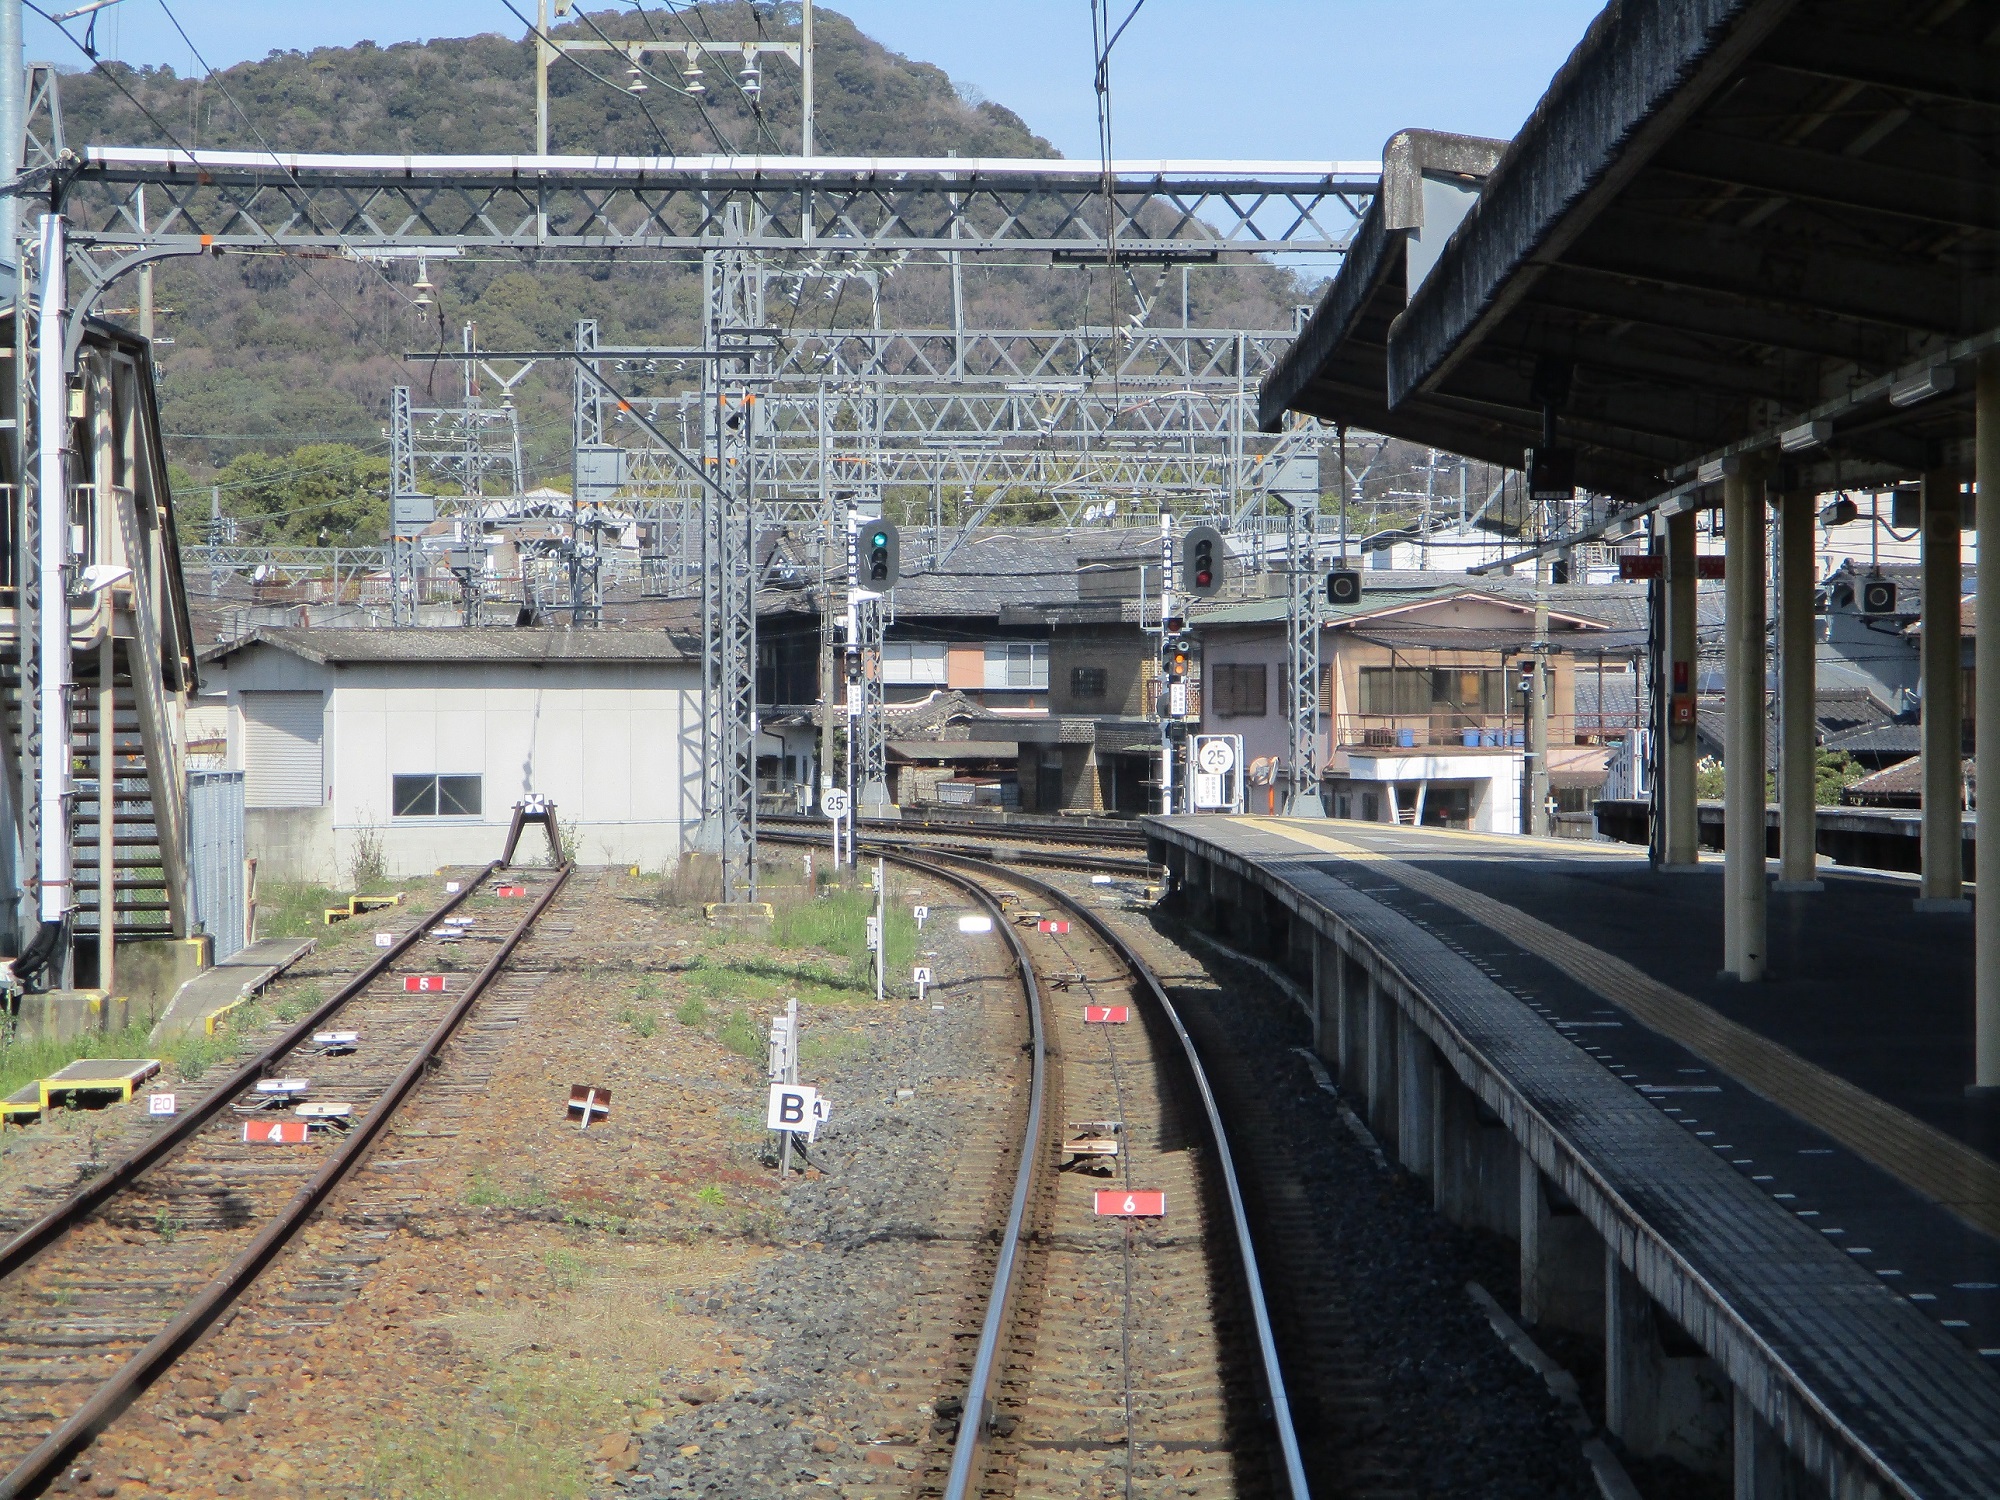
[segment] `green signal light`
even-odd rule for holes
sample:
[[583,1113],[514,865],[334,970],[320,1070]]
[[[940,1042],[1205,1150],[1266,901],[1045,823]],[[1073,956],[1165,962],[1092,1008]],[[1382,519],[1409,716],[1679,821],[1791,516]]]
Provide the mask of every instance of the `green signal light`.
[[883,532],[876,532],[872,538],[872,545],[876,547],[882,547],[887,545],[887,535]]

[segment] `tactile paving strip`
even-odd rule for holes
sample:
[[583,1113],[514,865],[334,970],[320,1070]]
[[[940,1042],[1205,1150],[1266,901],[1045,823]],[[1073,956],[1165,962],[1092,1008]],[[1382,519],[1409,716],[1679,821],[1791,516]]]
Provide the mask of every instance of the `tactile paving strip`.
[[1246,823],[1151,821],[1166,838],[1254,878],[1329,934],[1345,928],[1420,1002],[1419,1023],[1548,1170],[1566,1156],[1588,1191],[1574,1194],[1650,1293],[1726,1367],[1732,1379],[1782,1434],[1817,1426],[1831,1441],[1836,1473],[1821,1473],[1838,1494],[1885,1485],[1892,1494],[1989,1496],[2000,1451],[2000,1379],[1977,1357],[1722,1163],[1465,958],[1411,921],[1314,866],[1324,854]]

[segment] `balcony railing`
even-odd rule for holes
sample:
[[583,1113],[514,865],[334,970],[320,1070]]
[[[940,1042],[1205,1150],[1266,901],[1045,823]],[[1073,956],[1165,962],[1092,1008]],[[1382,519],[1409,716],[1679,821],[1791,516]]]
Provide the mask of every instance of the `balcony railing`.
[[[1335,724],[1334,746],[1341,750],[1524,747],[1527,727],[1519,715],[1502,716],[1460,711],[1441,711],[1436,713],[1400,715],[1340,714]],[[1630,713],[1623,715],[1550,715],[1549,738],[1551,745],[1591,744],[1633,732]]]

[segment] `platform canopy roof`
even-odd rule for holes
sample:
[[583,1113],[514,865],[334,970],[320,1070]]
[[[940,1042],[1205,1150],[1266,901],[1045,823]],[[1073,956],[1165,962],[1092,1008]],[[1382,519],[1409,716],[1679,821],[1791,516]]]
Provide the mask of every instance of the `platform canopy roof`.
[[1263,385],[1261,419],[1273,430],[1291,409],[1513,466],[1542,439],[1545,408],[1557,412],[1556,447],[1574,449],[1578,484],[1626,500],[1649,500],[1715,480],[1735,456],[1764,453],[1789,465],[1790,480],[1819,489],[1875,482],[1970,464],[1972,363],[2000,325],[2000,16],[1991,5],[1949,0],[1615,0],[1600,14],[1511,144],[1405,131],[1384,149],[1384,179],[1347,259],[1293,348]]

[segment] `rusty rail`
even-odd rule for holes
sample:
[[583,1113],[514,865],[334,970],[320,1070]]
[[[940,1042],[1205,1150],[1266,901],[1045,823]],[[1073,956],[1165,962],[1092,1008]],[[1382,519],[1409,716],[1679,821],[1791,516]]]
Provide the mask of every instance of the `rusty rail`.
[[[571,875],[571,866],[563,865],[550,886],[444,1016],[365,1117],[263,1230],[158,1334],[97,1388],[93,1396],[0,1480],[0,1500],[35,1494],[56,1478],[62,1466],[93,1439],[213,1324],[260,1273],[359,1161]],[[496,861],[328,1001],[242,1068],[185,1117],[9,1243],[0,1274],[15,1269],[188,1138],[261,1075],[266,1066],[309,1037],[319,1024],[359,993],[501,866]]]

